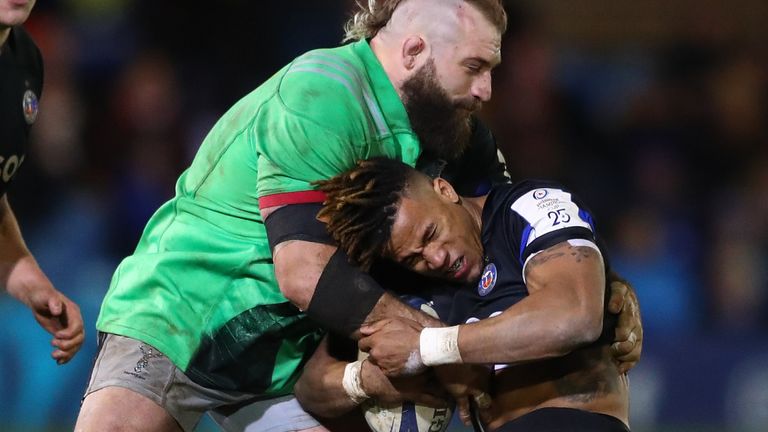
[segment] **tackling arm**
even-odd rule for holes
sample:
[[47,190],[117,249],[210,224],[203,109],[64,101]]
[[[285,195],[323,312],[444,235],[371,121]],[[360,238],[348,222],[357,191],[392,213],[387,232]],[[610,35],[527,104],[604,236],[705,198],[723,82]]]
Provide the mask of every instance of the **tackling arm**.
[[389,376],[403,374],[410,358],[417,354],[423,365],[430,366],[455,363],[507,363],[512,364],[561,356],[598,339],[602,330],[605,277],[602,257],[595,249],[585,246],[573,246],[566,241],[541,251],[530,259],[525,269],[529,294],[527,297],[497,316],[469,324],[444,328],[425,328],[416,322],[399,319],[385,319],[363,327],[362,332],[365,337],[358,343],[361,349],[368,352],[372,360]]
[[[280,289],[284,296],[322,325],[345,336],[359,337],[357,331],[363,323],[377,320],[387,316],[396,316],[408,318],[430,326],[442,326],[439,321],[406,305],[394,296],[384,291],[372,278],[349,263],[345,255],[341,254],[334,245],[312,241],[290,239],[289,235],[285,240],[275,245],[273,251],[276,278]],[[292,217],[306,219],[297,223],[296,231],[302,231],[301,225],[306,226],[319,223],[315,218],[315,213],[305,213],[300,216],[293,213]],[[266,219],[283,216],[273,208],[262,210],[262,215]],[[268,235],[274,235],[270,231],[270,223],[267,223]],[[331,306],[339,311],[329,310]]]
[[529,296],[496,317],[460,326],[458,344],[462,361],[470,363],[517,363],[565,355],[582,346],[597,340],[602,331],[605,273],[601,255],[597,250],[586,246],[573,246],[566,241],[544,250],[530,259],[525,268],[526,280]]

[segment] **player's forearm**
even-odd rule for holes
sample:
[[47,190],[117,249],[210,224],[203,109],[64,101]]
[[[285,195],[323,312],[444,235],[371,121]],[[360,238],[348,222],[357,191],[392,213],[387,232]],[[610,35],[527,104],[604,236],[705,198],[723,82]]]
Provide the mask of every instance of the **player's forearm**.
[[538,296],[534,295],[526,298],[507,311],[496,317],[465,325],[459,326],[458,345],[463,363],[505,363],[514,364],[563,356],[582,346],[595,341],[600,335],[602,328],[602,311],[591,311],[587,308],[576,306],[566,298],[555,299],[549,296]]
[[[4,265],[13,264],[23,257],[30,255],[29,251],[24,242],[15,216],[7,200],[7,197],[3,196],[0,200],[0,262]],[[0,276],[5,275],[0,272]]]
[[316,359],[317,354],[305,367],[301,377],[294,387],[295,396],[302,406],[308,411],[322,417],[331,418],[339,417],[356,407],[357,403],[351,399],[345,391],[342,383],[347,362],[334,359],[326,354],[321,354],[324,360]]
[[26,291],[28,286],[36,286],[35,281],[44,276],[30,253],[23,240],[18,224],[5,196],[0,199],[0,246],[0,287],[7,290],[9,294],[25,303]]
[[[443,330],[423,330],[420,339],[420,352],[428,366],[438,361],[477,363],[519,363],[561,356],[598,339],[602,331],[605,281],[605,275],[601,256],[589,248],[573,248],[564,243],[548,249],[532,259],[527,265],[526,284],[530,295],[495,317],[460,326],[457,334],[449,329]],[[450,347],[454,338],[458,352],[449,350],[441,354],[440,347]],[[429,343],[433,339],[443,343]]]
[[301,241],[292,241],[279,244],[275,250],[274,257],[276,278],[283,294],[299,308],[306,311],[314,319],[322,325],[341,334],[359,339],[358,329],[363,323],[389,316],[402,316],[432,326],[440,326],[440,322],[417,310],[413,309],[382,289],[370,276],[360,271],[347,262],[345,257],[336,254],[336,247],[324,244]]
[[417,322],[426,327],[441,327],[446,325],[439,320],[419,310],[405,304],[396,297],[389,293],[385,293],[379,300],[374,308],[365,320],[366,323],[377,321],[389,317],[400,317],[409,319]]
[[526,284],[529,292],[528,296],[496,317],[463,326],[459,334],[459,346],[464,362],[518,363],[561,356],[598,339],[602,331],[605,281],[605,274],[601,255],[589,247],[572,247],[566,242],[547,249],[530,260],[526,267]]

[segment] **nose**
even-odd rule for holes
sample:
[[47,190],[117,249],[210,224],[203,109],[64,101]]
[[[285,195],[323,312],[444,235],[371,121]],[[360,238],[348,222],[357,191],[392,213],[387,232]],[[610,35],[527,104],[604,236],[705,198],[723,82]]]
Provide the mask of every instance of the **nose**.
[[448,259],[448,255],[447,251],[443,248],[439,246],[435,245],[436,246],[429,246],[423,250],[422,254],[425,261],[427,265],[430,270],[439,270],[443,268],[446,264],[446,260]]
[[472,96],[481,101],[485,103],[489,101],[491,97],[492,91],[492,86],[491,71],[486,71],[479,75],[476,79],[472,86],[471,90]]

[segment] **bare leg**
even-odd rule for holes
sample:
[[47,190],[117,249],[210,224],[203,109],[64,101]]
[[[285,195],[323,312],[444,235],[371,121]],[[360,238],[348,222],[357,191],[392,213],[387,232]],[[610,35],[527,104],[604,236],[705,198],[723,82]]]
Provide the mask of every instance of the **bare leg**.
[[93,432],[102,431],[125,432],[180,432],[181,428],[175,420],[161,407],[151,400],[137,393],[122,387],[107,387],[88,395],[82,405],[75,428],[75,432]]

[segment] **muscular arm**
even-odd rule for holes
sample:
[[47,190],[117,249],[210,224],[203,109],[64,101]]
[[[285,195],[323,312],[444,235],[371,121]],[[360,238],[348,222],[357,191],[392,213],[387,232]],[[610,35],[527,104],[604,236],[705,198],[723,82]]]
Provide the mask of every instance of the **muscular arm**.
[[49,280],[42,271],[24,243],[18,224],[8,202],[4,195],[0,200],[0,286],[12,296],[30,308],[41,327],[53,335],[52,345],[56,347],[51,356],[60,364],[69,361],[79,349],[84,339],[82,318],[78,306],[55,289]]
[[461,326],[458,339],[462,360],[468,363],[516,363],[565,355],[577,348],[594,341],[600,336],[602,328],[605,273],[602,258],[596,250],[582,246],[573,246],[564,242],[547,249],[535,256],[527,263],[525,271],[529,296],[496,317]]
[[358,405],[346,393],[342,385],[342,380],[345,368],[348,362],[337,358],[330,353],[328,337],[325,337],[303,369],[301,377],[294,386],[294,393],[297,399],[306,410],[320,416],[332,418],[342,415],[351,410]]
[[369,353],[372,360],[390,376],[402,374],[408,359],[417,353],[426,366],[450,363],[518,363],[562,356],[581,346],[597,340],[602,330],[605,277],[602,258],[594,249],[587,247],[576,247],[564,242],[551,247],[532,257],[525,268],[529,295],[497,316],[472,323],[444,329],[426,329],[416,322],[399,319],[385,319],[363,327],[362,332],[365,337],[359,343],[361,348]]

